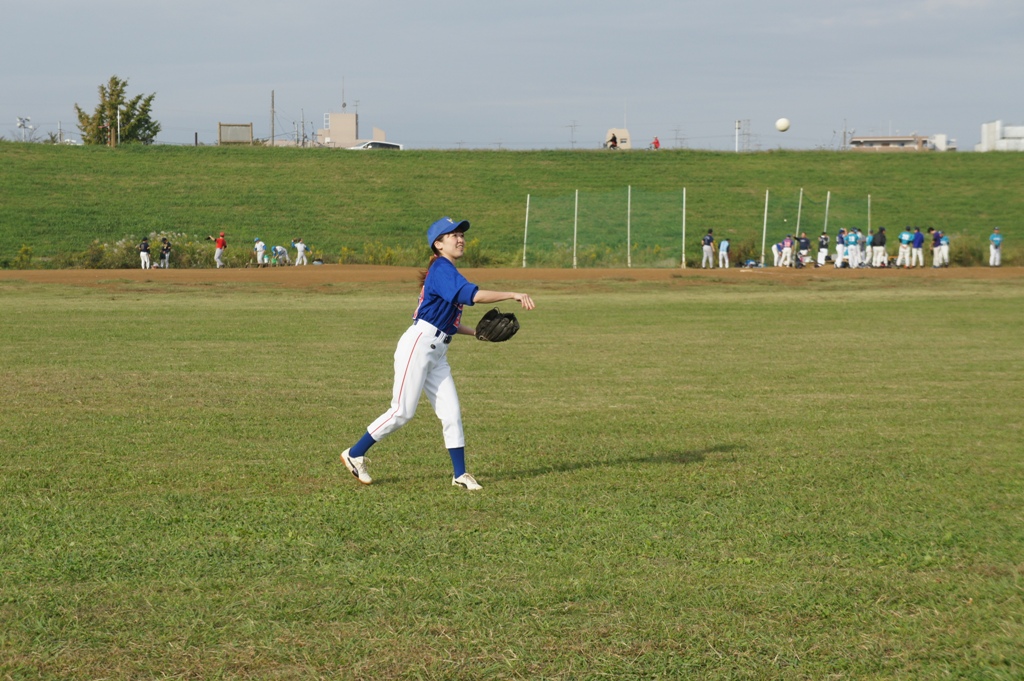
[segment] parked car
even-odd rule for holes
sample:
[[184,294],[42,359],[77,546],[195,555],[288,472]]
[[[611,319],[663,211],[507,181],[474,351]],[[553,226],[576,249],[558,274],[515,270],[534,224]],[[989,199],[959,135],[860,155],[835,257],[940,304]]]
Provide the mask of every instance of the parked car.
[[369,141],[356,146],[350,147],[348,148],[356,150],[361,149],[384,149],[401,150],[403,149],[403,145],[396,143],[381,141]]

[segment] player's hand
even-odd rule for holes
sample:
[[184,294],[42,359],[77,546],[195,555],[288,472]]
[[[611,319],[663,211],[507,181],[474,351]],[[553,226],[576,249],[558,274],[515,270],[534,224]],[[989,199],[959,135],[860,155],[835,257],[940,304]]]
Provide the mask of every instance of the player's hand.
[[521,293],[516,293],[513,299],[519,302],[524,310],[531,310],[535,308],[535,304],[531,297],[527,294]]

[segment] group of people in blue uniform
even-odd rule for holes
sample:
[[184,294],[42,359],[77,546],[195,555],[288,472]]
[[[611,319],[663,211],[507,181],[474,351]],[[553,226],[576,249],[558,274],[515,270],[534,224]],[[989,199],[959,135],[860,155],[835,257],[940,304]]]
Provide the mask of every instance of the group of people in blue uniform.
[[[907,227],[897,236],[898,250],[894,260],[888,253],[886,228],[882,227],[875,231],[869,229],[866,235],[858,228],[839,229],[834,242],[834,255],[829,256],[830,238],[826,231],[818,237],[817,258],[812,260],[810,253],[810,241],[803,232],[796,240],[790,235],[772,246],[774,265],[778,267],[801,267],[811,265],[821,268],[830,262],[835,268],[884,268],[889,267],[904,268],[925,267],[925,243],[929,245],[932,257],[931,268],[949,267],[950,263],[950,238],[945,232],[929,227],[923,232],[920,227]],[[989,238],[989,267],[1000,267],[1003,237],[997,226]]]

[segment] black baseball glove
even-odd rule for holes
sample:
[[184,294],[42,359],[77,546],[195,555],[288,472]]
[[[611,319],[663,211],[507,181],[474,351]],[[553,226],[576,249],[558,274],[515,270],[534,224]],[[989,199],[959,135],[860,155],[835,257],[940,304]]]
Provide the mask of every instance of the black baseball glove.
[[496,342],[503,342],[514,336],[521,326],[513,313],[501,313],[499,309],[493,308],[484,315],[476,326],[476,338],[483,341]]

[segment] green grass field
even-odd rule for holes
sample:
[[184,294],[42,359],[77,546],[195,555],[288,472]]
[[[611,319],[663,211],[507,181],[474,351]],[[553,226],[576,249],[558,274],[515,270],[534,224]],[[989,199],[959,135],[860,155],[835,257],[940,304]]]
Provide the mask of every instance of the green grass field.
[[236,284],[180,286],[119,281],[95,289],[1,281],[0,388],[0,678],[93,679],[439,678],[1012,679],[1024,677],[1024,461],[1021,456],[1024,391],[1024,280],[810,278],[800,286],[719,281],[683,275],[669,280],[515,284],[539,301],[514,341],[496,347],[461,337],[450,352],[467,426],[469,468],[485,487],[475,495],[453,488],[438,423],[425,403],[413,423],[371,451],[372,487],[360,487],[336,460],[390,399],[391,353],[416,301],[405,285],[339,284],[311,291]]
[[[472,220],[481,251],[476,264],[512,265],[521,261],[527,195],[531,195],[532,255],[558,264],[551,251],[564,252],[572,240],[574,191],[581,191],[579,234],[583,265],[626,265],[627,187],[633,187],[631,243],[644,266],[672,266],[681,256],[682,189],[687,189],[687,257],[700,261],[699,236],[710,228],[760,252],[766,189],[771,191],[768,231],[769,245],[799,227],[813,236],[824,228],[827,192],[832,191],[828,227],[833,236],[839,227],[868,227],[867,201],[871,195],[871,227],[886,226],[892,243],[903,225],[933,226],[952,234],[955,263],[958,249],[970,249],[974,263],[987,256],[987,236],[999,225],[1007,239],[1004,264],[1019,264],[1024,222],[1024,155],[993,153],[866,154],[827,152],[775,152],[748,154],[678,151],[616,153],[593,151],[415,151],[368,153],[326,150],[202,147],[70,147],[0,142],[0,266],[12,265],[23,244],[31,248],[37,265],[52,263],[57,256],[84,252],[94,240],[107,244],[157,233],[171,234],[180,247],[186,239],[227,231],[231,256],[246,259],[254,238],[287,246],[296,236],[319,248],[331,262],[353,258],[372,264],[421,265],[427,256],[422,242],[425,227],[444,214]],[[798,200],[801,187],[806,193],[801,215]]]

